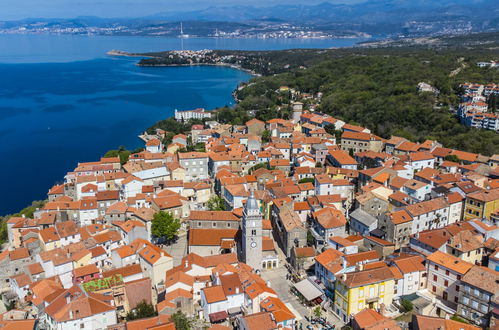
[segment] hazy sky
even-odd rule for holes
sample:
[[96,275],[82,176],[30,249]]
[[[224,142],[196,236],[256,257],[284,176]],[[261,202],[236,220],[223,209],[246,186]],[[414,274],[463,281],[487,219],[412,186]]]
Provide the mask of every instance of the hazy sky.
[[[315,4],[327,1],[328,0],[0,0],[0,20],[5,20],[18,19],[30,17],[69,17],[84,16],[88,15],[92,16],[111,17],[133,17],[154,14],[159,12],[178,11],[186,11],[205,8],[211,6],[255,5],[256,6],[267,6],[279,4],[297,4],[302,3],[311,4]],[[341,3],[358,2],[361,0],[330,0],[327,2]]]

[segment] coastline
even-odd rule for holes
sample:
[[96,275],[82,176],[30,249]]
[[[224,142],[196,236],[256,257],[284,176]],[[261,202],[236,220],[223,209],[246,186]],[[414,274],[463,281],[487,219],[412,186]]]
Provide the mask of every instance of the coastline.
[[[200,63],[178,64],[144,64],[136,63],[137,66],[142,67],[176,67],[199,66],[215,66],[226,67],[242,71],[247,73],[255,77],[261,76],[261,74],[257,73],[252,70],[246,69],[236,64],[231,64],[218,62],[216,63]],[[106,53],[106,55],[113,56],[131,57],[150,58],[161,58],[156,56],[149,56],[141,54],[135,53],[130,53],[125,51],[115,50],[111,50]]]
[[[142,67],[178,67],[199,66],[217,66],[230,68],[242,71],[247,73],[253,76],[258,77],[262,75],[251,70],[243,68],[241,66],[233,64],[221,63],[203,63],[181,64],[155,64],[151,65],[147,64],[141,64],[137,63],[136,65]],[[153,57],[148,57],[151,58],[155,58]],[[134,56],[132,57],[136,57],[138,56]]]

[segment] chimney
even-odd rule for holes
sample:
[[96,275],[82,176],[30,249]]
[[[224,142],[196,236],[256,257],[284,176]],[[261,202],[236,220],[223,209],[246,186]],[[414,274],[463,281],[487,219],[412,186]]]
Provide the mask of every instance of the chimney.
[[341,280],[344,281],[346,281],[347,277],[347,275],[346,274],[342,274],[341,276]]
[[239,295],[239,290],[240,292],[239,287],[236,287],[236,291],[235,289],[237,295],[238,293]]
[[343,256],[341,257],[342,259],[342,268],[345,269],[347,268],[348,264],[345,258]]
[[271,282],[269,281],[267,281],[266,285],[270,288],[271,288]]

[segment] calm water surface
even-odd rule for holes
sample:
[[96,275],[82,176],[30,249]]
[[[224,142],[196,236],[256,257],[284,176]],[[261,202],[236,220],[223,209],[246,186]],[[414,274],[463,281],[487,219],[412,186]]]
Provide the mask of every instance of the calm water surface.
[[0,35],[0,154],[3,158],[0,164],[0,177],[4,185],[0,190],[0,215],[18,211],[33,200],[46,198],[46,192],[56,182],[61,182],[65,173],[75,167],[78,162],[98,160],[107,150],[123,145],[131,149],[142,145],[137,135],[156,121],[171,116],[175,109],[189,109],[200,107],[209,109],[234,103],[231,94],[239,83],[250,78],[248,74],[234,69],[219,67],[201,67],[142,68],[135,65],[137,58],[111,57],[104,55],[108,50],[117,49],[134,52],[141,52],[180,49],[240,49],[265,50],[297,48],[349,47],[359,40],[237,39],[187,39],[136,37],[112,37],[33,35]]

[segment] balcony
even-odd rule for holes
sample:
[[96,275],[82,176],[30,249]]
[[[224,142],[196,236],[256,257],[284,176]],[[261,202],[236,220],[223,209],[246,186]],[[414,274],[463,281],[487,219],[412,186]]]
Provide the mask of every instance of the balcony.
[[366,303],[371,303],[378,302],[380,298],[378,296],[374,296],[372,297],[366,297]]

